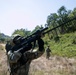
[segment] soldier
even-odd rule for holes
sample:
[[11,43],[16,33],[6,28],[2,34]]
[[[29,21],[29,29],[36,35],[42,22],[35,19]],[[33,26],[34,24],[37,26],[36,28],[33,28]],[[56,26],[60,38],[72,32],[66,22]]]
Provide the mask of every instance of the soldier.
[[51,50],[50,51],[49,45],[46,49],[46,59],[49,59]]
[[[8,58],[9,68],[10,75],[28,75],[29,71],[30,64],[33,59],[36,59],[41,56],[44,52],[44,43],[42,39],[40,38],[38,39],[38,43],[39,49],[37,51],[33,52],[33,50],[31,53],[32,45],[32,44],[27,45],[26,48],[21,51],[18,51],[16,50],[17,48],[14,49],[14,51],[11,50],[14,45],[17,45],[21,42],[17,40],[20,39],[22,39],[22,37],[18,35],[16,36],[12,39],[11,40],[10,42],[6,44],[7,58]],[[26,51],[25,52],[25,50],[26,50]]]

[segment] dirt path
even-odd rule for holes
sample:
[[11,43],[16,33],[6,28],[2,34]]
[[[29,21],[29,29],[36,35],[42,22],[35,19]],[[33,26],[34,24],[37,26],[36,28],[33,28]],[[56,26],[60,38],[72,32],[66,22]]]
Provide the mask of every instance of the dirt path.
[[[30,71],[31,75],[40,75],[38,74],[45,75],[76,75],[76,59],[72,58],[65,58],[56,56],[52,57],[51,56],[49,60],[48,61],[45,57],[45,55],[44,55],[39,58],[35,60],[33,60],[30,66]],[[7,64],[6,59],[7,61],[6,54],[3,50],[0,50],[0,75],[6,75],[1,73],[6,73],[7,69]]]

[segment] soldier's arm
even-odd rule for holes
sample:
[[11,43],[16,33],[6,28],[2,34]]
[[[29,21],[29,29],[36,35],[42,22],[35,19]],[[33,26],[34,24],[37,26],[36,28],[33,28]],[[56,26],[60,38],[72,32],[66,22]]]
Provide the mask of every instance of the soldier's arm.
[[45,50],[41,51],[37,50],[38,51],[32,52],[29,54],[29,57],[31,60],[36,59],[43,55],[44,51]]
[[10,63],[17,63],[17,62],[20,58],[22,55],[21,53],[16,51],[12,52],[10,51],[12,50],[8,51],[7,56],[8,54],[8,59]]
[[39,49],[36,51],[31,52],[30,55],[30,59],[35,59],[43,55],[44,51],[45,53],[44,46],[44,41],[40,38],[38,41],[38,45]]

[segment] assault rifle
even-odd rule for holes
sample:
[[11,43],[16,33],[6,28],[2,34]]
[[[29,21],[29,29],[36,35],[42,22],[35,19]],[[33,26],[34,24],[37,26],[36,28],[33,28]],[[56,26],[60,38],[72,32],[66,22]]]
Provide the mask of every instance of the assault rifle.
[[[21,43],[17,44],[11,48],[12,51],[16,51],[14,50],[22,52],[23,53],[26,51],[30,49],[31,45],[31,43],[33,43],[33,47],[32,48],[34,49],[36,41],[40,38],[41,38],[41,37],[46,30],[48,30],[48,27],[46,27],[38,30],[34,33],[26,37],[19,38],[16,40],[20,42]],[[25,51],[24,50],[25,48]]]

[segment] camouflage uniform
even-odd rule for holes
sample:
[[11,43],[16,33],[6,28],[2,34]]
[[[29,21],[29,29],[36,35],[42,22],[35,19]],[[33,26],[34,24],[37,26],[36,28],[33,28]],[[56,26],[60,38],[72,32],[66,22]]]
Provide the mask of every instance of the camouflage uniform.
[[49,49],[49,45],[46,49],[46,58],[49,59],[51,50]]
[[37,58],[41,56],[44,52],[44,48],[43,47],[44,43],[42,39],[38,40],[42,42],[37,43],[39,44],[39,49],[37,51],[33,52],[33,50],[31,53],[31,50],[27,51],[22,54],[19,52],[14,52],[16,51],[12,52],[10,51],[11,45],[10,44],[6,44],[6,47],[8,59],[10,68],[9,67],[10,75],[29,75],[28,72],[29,74],[29,70],[30,64],[32,60]]

